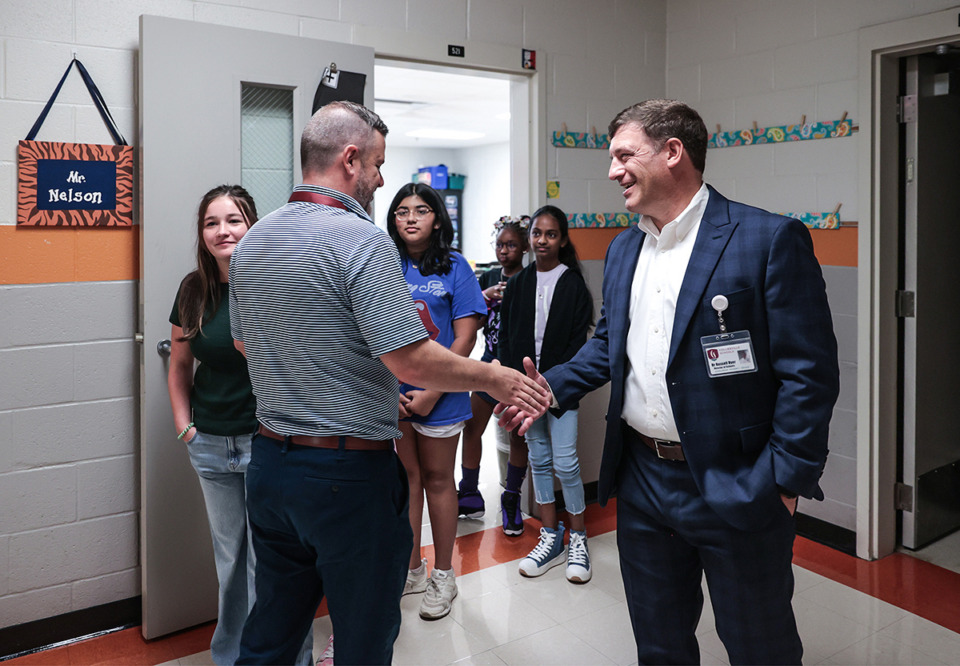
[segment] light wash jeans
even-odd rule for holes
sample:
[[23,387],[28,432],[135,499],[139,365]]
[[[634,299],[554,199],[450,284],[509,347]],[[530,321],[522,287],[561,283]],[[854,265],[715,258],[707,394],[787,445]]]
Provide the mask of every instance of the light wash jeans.
[[578,410],[568,410],[559,419],[549,412],[534,422],[526,433],[529,462],[537,504],[548,504],[555,501],[554,486],[554,471],[561,484],[566,509],[569,514],[581,514],[585,509],[584,491],[577,452]]
[[[211,658],[217,666],[233,665],[238,658],[241,633],[248,613],[255,600],[254,574],[255,560],[246,509],[245,475],[250,460],[252,434],[235,436],[216,436],[198,431],[186,445],[191,462],[198,475],[205,502],[212,540],[219,588],[218,621],[211,642]],[[309,633],[296,663],[312,666],[312,632]]]

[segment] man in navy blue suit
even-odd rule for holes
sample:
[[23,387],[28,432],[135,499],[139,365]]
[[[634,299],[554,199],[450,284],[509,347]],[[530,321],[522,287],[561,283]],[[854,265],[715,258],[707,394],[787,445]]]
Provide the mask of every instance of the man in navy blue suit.
[[651,100],[626,108],[610,123],[610,178],[621,185],[628,210],[642,215],[639,225],[618,235],[607,251],[603,283],[604,312],[593,337],[571,361],[544,374],[560,408],[576,403],[585,393],[612,382],[598,492],[602,505],[616,491],[621,569],[640,663],[698,663],[700,655],[695,633],[703,606],[701,578],[705,574],[719,634],[732,663],[800,664],[803,651],[791,605],[794,583],[791,564],[797,496],[823,499],[818,483],[827,457],[828,426],[839,389],[837,350],[824,283],[809,233],[801,222],[728,200],[702,181],[708,135],[700,115],[685,104],[670,100]]

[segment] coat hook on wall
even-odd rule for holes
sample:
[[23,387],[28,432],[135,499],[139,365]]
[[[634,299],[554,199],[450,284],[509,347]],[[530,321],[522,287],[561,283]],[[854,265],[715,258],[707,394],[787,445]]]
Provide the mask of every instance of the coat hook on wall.
[[336,63],[335,62],[331,62],[330,67],[330,72],[332,73],[336,73],[338,72],[338,68]]

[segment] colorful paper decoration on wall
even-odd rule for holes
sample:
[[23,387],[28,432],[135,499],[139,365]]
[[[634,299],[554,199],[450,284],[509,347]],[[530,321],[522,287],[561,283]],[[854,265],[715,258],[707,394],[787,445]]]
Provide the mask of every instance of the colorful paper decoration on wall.
[[627,212],[622,212],[618,213],[578,213],[568,214],[568,225],[573,228],[624,228],[637,225],[640,218],[639,214]]
[[[708,136],[708,148],[719,148],[783,142],[844,137],[858,132],[859,126],[844,116],[841,120],[809,123],[803,122],[791,125],[776,126],[730,131],[719,131]],[[605,134],[599,134],[592,132],[571,132],[564,130],[552,132],[552,146],[567,148],[609,149],[609,137]]]
[[[624,228],[637,225],[640,218],[639,214],[626,212],[619,213],[576,213],[568,214],[568,223],[571,228]],[[777,214],[798,219],[811,229],[838,229],[842,226],[837,211],[819,212],[798,213],[786,212]]]
[[559,181],[555,180],[549,180],[546,184],[546,195],[548,199],[555,199],[559,197],[560,191],[559,193],[560,187]]
[[718,148],[744,146],[760,144],[832,138],[841,138],[858,132],[859,127],[847,118],[835,121],[807,123],[761,128],[757,128],[734,131],[722,131],[709,135],[708,148]]
[[555,147],[574,148],[609,149],[609,141],[606,134],[596,134],[588,132],[571,132],[563,130],[553,132],[552,143]]
[[838,214],[835,210],[831,212],[811,212],[803,213],[783,212],[778,214],[788,217],[796,218],[802,222],[810,229],[838,229],[842,226]]

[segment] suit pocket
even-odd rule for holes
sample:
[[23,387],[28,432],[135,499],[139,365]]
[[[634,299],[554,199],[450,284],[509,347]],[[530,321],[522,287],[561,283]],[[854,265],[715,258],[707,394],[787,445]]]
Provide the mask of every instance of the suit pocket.
[[749,286],[729,291],[718,291],[713,287],[708,287],[706,296],[701,303],[701,307],[704,319],[708,327],[715,329],[718,324],[717,313],[712,304],[712,299],[719,294],[726,297],[728,304],[723,313],[724,320],[728,331],[733,331],[745,329],[753,308],[754,288]]
[[743,428],[740,429],[741,447],[743,453],[753,457],[757,455],[768,442],[772,431],[772,422],[765,422],[760,424]]

